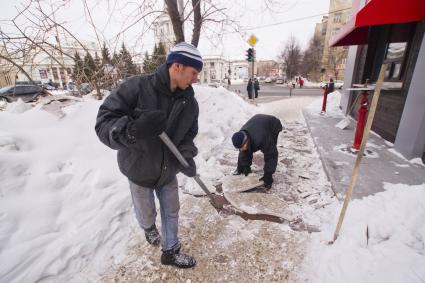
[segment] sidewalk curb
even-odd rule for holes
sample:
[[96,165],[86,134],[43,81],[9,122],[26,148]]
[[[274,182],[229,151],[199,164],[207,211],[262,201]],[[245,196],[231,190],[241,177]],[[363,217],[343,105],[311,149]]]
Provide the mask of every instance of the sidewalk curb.
[[305,109],[303,109],[302,112],[305,122],[309,131],[317,152],[319,156],[320,161],[322,162],[322,166],[327,177],[331,185],[331,188],[336,198],[342,202],[343,198],[339,198],[337,193],[335,187],[336,180],[332,177],[331,170],[329,169],[319,148],[319,146],[315,138],[312,133],[312,129],[310,127],[309,121],[306,117],[307,113]]

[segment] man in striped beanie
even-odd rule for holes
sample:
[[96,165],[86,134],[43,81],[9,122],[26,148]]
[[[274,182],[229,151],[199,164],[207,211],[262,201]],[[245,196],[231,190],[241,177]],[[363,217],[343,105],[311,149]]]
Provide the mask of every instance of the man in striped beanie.
[[[182,42],[173,47],[167,57],[166,62],[162,65],[152,74],[131,77],[127,79],[107,97],[99,109],[95,129],[100,140],[109,147],[118,151],[118,164],[121,171],[129,180],[132,199],[137,220],[140,226],[144,231],[147,242],[154,246],[162,245],[161,263],[165,265],[173,265],[180,268],[189,268],[196,265],[195,259],[191,256],[180,252],[181,246],[178,236],[179,201],[177,175],[179,171],[189,177],[194,177],[196,173],[196,165],[194,161],[197,151],[194,140],[198,132],[198,122],[199,108],[191,85],[197,81],[198,75],[203,66],[202,58],[197,48],[190,44]],[[177,147],[188,163],[188,168],[183,167],[172,153],[162,142],[158,136],[162,131],[166,133]],[[155,224],[157,214],[154,191],[159,201],[161,217],[161,236]]]

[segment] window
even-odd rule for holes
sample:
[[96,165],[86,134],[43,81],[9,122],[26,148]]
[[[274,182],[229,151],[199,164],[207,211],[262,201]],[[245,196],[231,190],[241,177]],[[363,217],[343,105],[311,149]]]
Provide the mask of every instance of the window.
[[401,78],[401,73],[402,65],[406,50],[407,46],[407,42],[397,42],[393,43],[389,43],[387,47],[385,60],[389,63],[389,66],[386,72],[385,77],[386,80],[400,80]]
[[41,80],[42,79],[48,79],[47,70],[42,69],[44,70],[39,70]]
[[335,13],[334,16],[333,22],[336,23],[340,23],[341,21],[341,13]]
[[57,68],[55,67],[52,68],[53,77],[55,81],[59,79],[57,71]]
[[331,37],[335,36],[338,32],[339,30],[339,28],[334,28],[331,33]]

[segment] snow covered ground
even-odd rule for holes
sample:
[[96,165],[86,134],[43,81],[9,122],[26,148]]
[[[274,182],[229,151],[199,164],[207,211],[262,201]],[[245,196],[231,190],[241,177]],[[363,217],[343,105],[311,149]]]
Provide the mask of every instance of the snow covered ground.
[[[328,245],[341,206],[333,195],[312,140],[299,110],[310,101],[298,98],[256,106],[251,105],[223,88],[216,89],[196,86],[196,95],[200,105],[199,132],[196,141],[200,154],[195,158],[202,179],[212,184],[219,184],[223,176],[230,174],[236,166],[237,154],[230,141],[231,134],[255,113],[271,113],[281,118],[285,128],[279,138],[279,162],[271,195],[287,203],[290,213],[310,224],[320,227],[323,232],[310,234],[291,230],[288,225],[262,221],[246,221],[238,216],[218,214],[205,198],[191,195],[199,188],[189,179],[179,175],[181,210],[179,232],[184,251],[195,256],[198,262],[196,269],[180,270],[159,264],[160,250],[147,244],[133,214],[127,181],[119,172],[116,162],[116,153],[99,142],[94,131],[95,118],[101,102],[88,98],[62,109],[67,114],[60,119],[38,106],[30,109],[14,104],[0,115],[0,282],[80,282],[84,281],[123,282],[145,281],[196,282],[286,282],[424,282],[425,201],[424,186],[410,187],[403,185],[387,184],[388,191],[351,203],[340,237],[333,245]],[[262,154],[255,154],[253,170],[262,173]],[[369,241],[367,244],[365,227],[369,227]]]

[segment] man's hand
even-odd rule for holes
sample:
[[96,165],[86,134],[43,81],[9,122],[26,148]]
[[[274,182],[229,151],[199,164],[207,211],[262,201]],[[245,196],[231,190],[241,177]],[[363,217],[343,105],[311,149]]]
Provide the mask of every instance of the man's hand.
[[263,177],[259,179],[259,180],[264,182],[264,186],[268,189],[270,189],[272,185],[273,181],[272,174],[265,173]]
[[184,174],[189,177],[193,177],[196,176],[196,165],[193,158],[186,158],[187,163],[188,161],[189,166],[190,167],[186,168],[181,165],[180,167],[180,171]]
[[161,133],[166,129],[166,121],[167,123],[166,115],[164,111],[156,110],[148,111],[142,113],[140,117],[134,121],[131,128],[134,135],[137,139],[143,139],[150,138],[154,136],[158,136]]
[[247,176],[251,173],[251,169],[250,166],[240,166],[242,167],[238,167],[234,172],[233,175],[238,175],[245,174],[243,175]]

